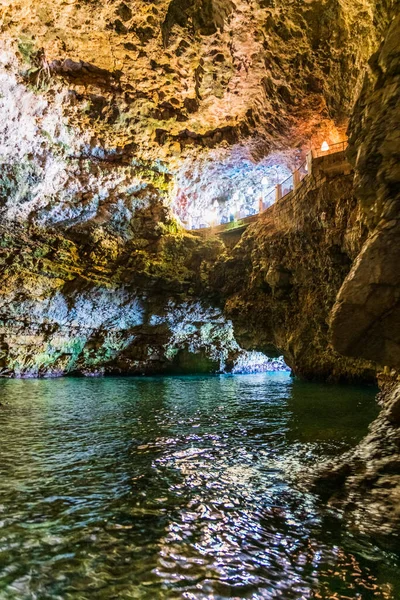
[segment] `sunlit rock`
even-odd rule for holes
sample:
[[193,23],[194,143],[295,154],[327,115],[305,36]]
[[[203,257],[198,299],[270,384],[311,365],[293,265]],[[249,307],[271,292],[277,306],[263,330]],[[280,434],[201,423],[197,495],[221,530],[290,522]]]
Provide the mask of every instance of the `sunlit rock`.
[[[247,373],[290,368],[295,376],[317,380],[373,382],[381,369],[388,385],[396,386],[399,350],[398,121],[398,24],[394,3],[369,0],[284,1],[204,0],[116,1],[3,0],[0,10],[0,375],[6,377],[51,377],[69,375],[147,374],[187,372]],[[362,516],[373,526],[398,497],[397,437],[398,403],[392,386],[383,399],[384,409],[354,461],[339,470],[335,485],[344,487],[357,527],[367,529]],[[382,486],[368,487],[369,508],[364,510],[361,497],[368,479],[370,455],[384,448],[389,453],[371,466]],[[340,161],[335,166],[335,144],[346,141],[349,118],[349,152],[340,151]],[[228,237],[211,229],[210,225],[239,225]]]

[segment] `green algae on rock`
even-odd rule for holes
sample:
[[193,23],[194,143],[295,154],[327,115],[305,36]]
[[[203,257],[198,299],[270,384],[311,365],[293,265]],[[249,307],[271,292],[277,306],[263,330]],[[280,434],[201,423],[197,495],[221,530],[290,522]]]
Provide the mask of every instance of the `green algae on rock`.
[[[0,9],[0,375],[7,377],[157,373],[191,369],[236,372],[248,363],[268,369],[268,358],[283,354],[296,376],[333,381],[373,381],[379,370],[396,387],[399,367],[399,311],[398,130],[399,63],[397,6],[393,0],[260,1],[228,0],[116,1],[4,0]],[[342,141],[350,117],[349,157],[355,171],[318,179],[310,175],[302,192],[286,197],[230,244],[184,230],[172,210],[185,172],[192,178],[198,165],[231,165],[233,172],[243,159],[260,164],[274,153],[288,169],[297,165],[310,145]],[[398,415],[397,387],[382,395],[385,406],[366,439],[340,472],[342,499],[359,529],[366,514],[372,527],[380,528],[364,501],[385,515],[398,502]],[[382,464],[377,457],[384,447],[389,453]],[[397,510],[389,527],[398,528]],[[219,170],[209,168],[209,179]],[[234,181],[226,191],[234,194]],[[194,196],[202,187],[191,187]]]

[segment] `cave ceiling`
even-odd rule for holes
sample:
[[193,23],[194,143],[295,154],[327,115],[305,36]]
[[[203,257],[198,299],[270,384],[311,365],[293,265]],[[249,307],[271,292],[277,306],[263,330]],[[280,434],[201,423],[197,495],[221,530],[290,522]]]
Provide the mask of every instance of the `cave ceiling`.
[[[48,149],[49,138],[72,157],[81,156],[104,159],[127,167],[139,161],[173,176],[183,168],[188,172],[188,161],[245,160],[259,161],[274,152],[289,166],[311,144],[327,138],[333,143],[343,137],[349,115],[360,88],[367,60],[379,42],[381,14],[385,7],[373,0],[159,0],[153,2],[141,0],[2,0],[0,5],[1,85],[3,125],[0,131],[0,158],[40,153],[37,137],[42,137],[40,148]],[[31,141],[10,143],[12,131],[19,140],[25,139],[27,130],[32,131]],[[23,94],[20,85],[29,91],[30,97]],[[6,79],[12,75],[13,85]]]

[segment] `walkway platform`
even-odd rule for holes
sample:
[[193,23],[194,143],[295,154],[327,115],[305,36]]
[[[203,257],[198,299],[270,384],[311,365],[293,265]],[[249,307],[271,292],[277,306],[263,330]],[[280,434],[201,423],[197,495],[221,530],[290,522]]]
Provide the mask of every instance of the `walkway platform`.
[[278,194],[282,188],[282,184],[277,185],[276,195],[277,199],[276,202],[257,214],[237,219],[228,223],[215,226],[189,230],[192,234],[203,237],[220,236],[231,246],[230,239],[240,239],[241,235],[249,225],[258,221],[261,217],[273,216],[275,206],[280,204],[282,200],[291,197],[302,196],[311,180],[314,180],[317,186],[320,185],[327,178],[342,174],[348,174],[353,170],[346,156],[347,142],[343,142],[332,146],[326,151],[318,151],[312,150],[307,157],[307,161],[308,173],[301,178],[299,174],[293,173],[293,180],[296,184],[294,188],[284,195]]

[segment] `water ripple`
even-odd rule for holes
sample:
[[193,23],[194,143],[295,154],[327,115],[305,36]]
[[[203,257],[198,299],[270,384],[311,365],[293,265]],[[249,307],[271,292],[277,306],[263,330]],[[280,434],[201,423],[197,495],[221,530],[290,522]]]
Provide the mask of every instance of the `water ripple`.
[[358,442],[376,413],[372,390],[296,383],[286,374],[267,374],[250,376],[190,377],[132,379],[25,381],[1,381],[0,436],[0,600],[77,600],[252,599],[392,599],[399,597],[398,558],[377,551],[371,542],[354,540],[342,531],[341,524],[325,511],[311,494],[300,493],[293,483],[295,475],[317,461],[339,453]]

